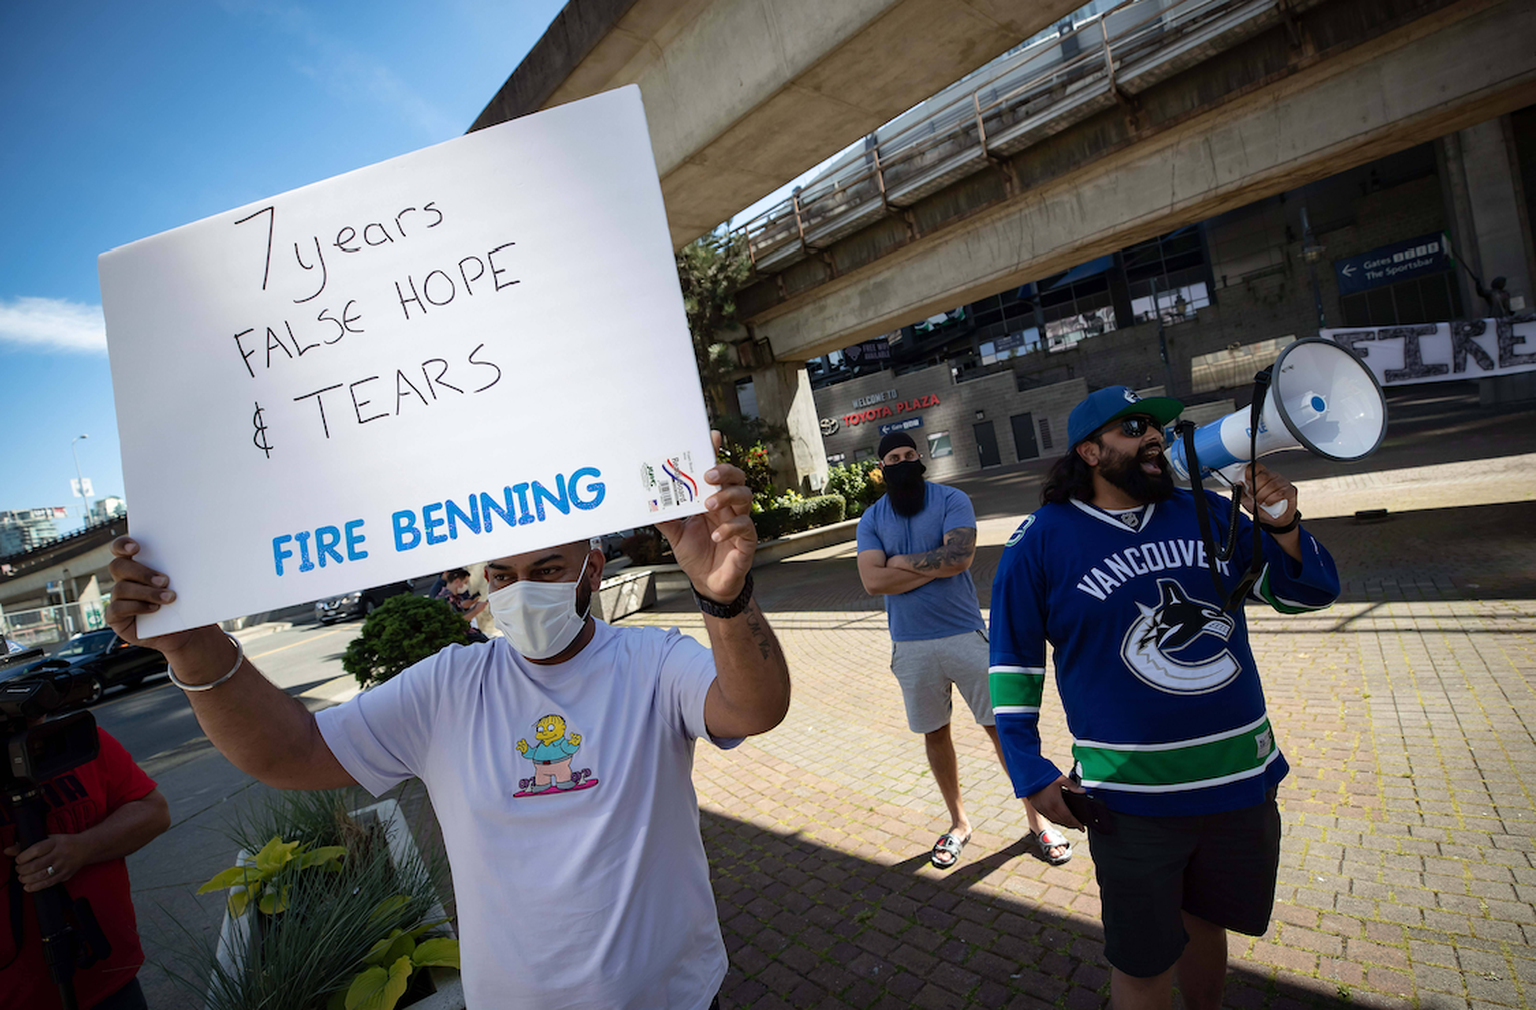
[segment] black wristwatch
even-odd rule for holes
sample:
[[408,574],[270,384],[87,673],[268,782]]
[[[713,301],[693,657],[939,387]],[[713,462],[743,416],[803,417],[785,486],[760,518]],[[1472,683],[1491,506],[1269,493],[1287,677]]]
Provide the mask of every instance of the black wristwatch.
[[753,580],[750,570],[746,576],[743,588],[739,595],[729,603],[723,604],[698,594],[696,587],[693,591],[696,601],[702,613],[718,618],[727,619],[737,616],[744,611],[752,596],[753,588]]
[[1301,520],[1302,515],[1298,509],[1293,515],[1292,519],[1283,526],[1278,526],[1260,523],[1261,528],[1273,535],[1282,535],[1290,532],[1296,528]]

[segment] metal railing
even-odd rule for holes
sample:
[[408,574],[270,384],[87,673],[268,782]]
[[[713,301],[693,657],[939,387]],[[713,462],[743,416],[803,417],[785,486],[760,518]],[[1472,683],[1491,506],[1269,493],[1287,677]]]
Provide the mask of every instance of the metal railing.
[[1129,0],[1079,23],[1073,29],[1003,57],[883,127],[861,151],[853,151],[787,199],[732,230],[743,235],[755,270],[774,273],[813,252],[886,216],[897,215],[926,196],[1113,105],[1131,105],[1131,96],[1279,20],[1280,0]]
[[80,602],[24,610],[0,612],[0,630],[7,639],[25,648],[44,648],[67,640],[77,634],[106,627],[102,605],[93,605],[82,609]]

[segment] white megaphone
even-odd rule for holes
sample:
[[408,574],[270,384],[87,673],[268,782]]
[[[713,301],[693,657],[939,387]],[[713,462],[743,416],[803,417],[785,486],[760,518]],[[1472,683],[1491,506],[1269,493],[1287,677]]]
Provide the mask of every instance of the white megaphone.
[[[1215,472],[1230,485],[1242,481],[1245,467],[1252,458],[1287,449],[1303,449],[1330,460],[1349,461],[1365,458],[1379,446],[1386,430],[1387,412],[1381,386],[1370,369],[1345,347],[1323,338],[1304,338],[1284,347],[1272,368],[1270,385],[1262,411],[1256,446],[1252,444],[1249,407],[1197,428],[1192,437],[1201,478]],[[1169,438],[1167,454],[1175,478],[1186,483],[1191,479],[1183,439]],[[1264,508],[1275,519],[1284,513],[1288,503],[1281,501]]]

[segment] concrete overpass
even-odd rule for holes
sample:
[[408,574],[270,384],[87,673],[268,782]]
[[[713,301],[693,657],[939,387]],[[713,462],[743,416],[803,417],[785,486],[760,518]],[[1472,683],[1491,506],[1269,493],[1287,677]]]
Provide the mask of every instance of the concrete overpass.
[[65,581],[68,598],[73,601],[92,576],[96,576],[103,591],[108,590],[112,581],[107,569],[112,557],[110,550],[111,541],[128,532],[127,515],[121,515],[45,544],[25,553],[7,557],[0,573],[0,606],[13,610],[49,605],[47,586],[50,582]]
[[629,83],[641,87],[675,246],[679,248],[892,118],[1071,12],[1082,0],[1046,0],[1025,4],[1002,0],[571,0],[470,128],[478,129]]
[[[781,369],[1008,287],[1052,274],[1117,249],[1536,103],[1536,6],[1529,1],[1339,0],[1299,10],[1297,3],[1262,3],[1277,15],[1227,49],[1199,51],[1200,60],[1138,92],[1126,92],[1127,67],[1108,53],[1102,104],[1011,154],[989,144],[981,97],[975,103],[979,152],[965,172],[936,161],[942,184],[905,207],[894,206],[882,180],[879,211],[866,226],[790,257],[737,298],[754,336],[769,343]],[[1073,96],[1070,86],[1051,100],[1063,104]]]

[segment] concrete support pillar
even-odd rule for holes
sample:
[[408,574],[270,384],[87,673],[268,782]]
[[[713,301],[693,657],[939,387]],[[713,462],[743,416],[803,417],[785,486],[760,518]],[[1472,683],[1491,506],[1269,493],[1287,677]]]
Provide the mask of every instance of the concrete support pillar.
[[778,361],[752,373],[760,419],[788,428],[787,440],[777,441],[770,448],[770,462],[777,472],[779,481],[806,494],[817,492],[824,486],[828,468],[813,394],[804,361]]
[[[1440,147],[1446,174],[1444,179],[1452,236],[1466,265],[1488,285],[1497,276],[1506,277],[1506,288],[1513,299],[1523,299],[1529,312],[1536,288],[1529,218],[1526,212],[1526,200],[1508,116],[1500,116],[1441,139]],[[1473,318],[1488,314],[1488,308],[1468,283],[1464,283],[1464,314]]]

